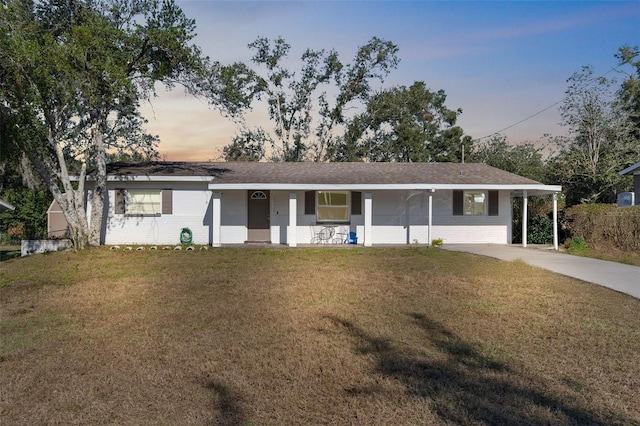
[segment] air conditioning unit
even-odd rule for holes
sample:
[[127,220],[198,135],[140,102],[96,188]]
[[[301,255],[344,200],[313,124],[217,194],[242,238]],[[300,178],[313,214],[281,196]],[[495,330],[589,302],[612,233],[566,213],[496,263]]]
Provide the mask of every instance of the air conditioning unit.
[[617,206],[620,207],[625,207],[634,206],[635,204],[635,199],[634,201],[635,196],[634,192],[622,192],[617,195]]

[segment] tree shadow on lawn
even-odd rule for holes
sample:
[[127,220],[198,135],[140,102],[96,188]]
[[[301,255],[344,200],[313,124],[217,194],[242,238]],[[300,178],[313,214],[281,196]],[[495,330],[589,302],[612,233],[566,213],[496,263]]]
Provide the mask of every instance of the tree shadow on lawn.
[[[355,342],[355,353],[372,355],[376,363],[376,372],[402,383],[409,393],[431,400],[435,411],[442,420],[456,424],[482,423],[492,425],[550,424],[609,425],[612,421],[604,421],[581,407],[570,405],[543,391],[545,385],[534,378],[511,370],[509,366],[484,355],[473,345],[461,339],[442,325],[418,313],[408,314],[424,332],[429,340],[444,356],[430,361],[425,355],[410,351],[395,349],[388,340],[376,337],[349,321],[332,316],[326,317],[336,325],[342,327]],[[345,390],[348,394],[371,393],[371,389],[359,389],[350,388]]]
[[216,400],[215,407],[220,414],[217,424],[233,426],[246,424],[246,417],[241,405],[242,405],[241,397],[238,393],[233,391],[230,387],[214,380],[210,380],[205,383],[205,387],[213,392]]

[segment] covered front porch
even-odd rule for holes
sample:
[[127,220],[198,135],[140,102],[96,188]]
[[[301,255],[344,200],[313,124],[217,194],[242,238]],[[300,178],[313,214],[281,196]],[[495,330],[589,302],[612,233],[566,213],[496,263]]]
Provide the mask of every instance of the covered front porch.
[[525,248],[528,247],[528,234],[529,212],[529,201],[530,197],[542,197],[551,195],[552,203],[553,248],[557,251],[559,247],[558,230],[558,203],[559,191],[537,190],[523,190],[519,191],[512,191],[511,195],[512,199],[512,203],[517,203],[516,199],[521,198],[522,200],[520,205],[522,214],[521,227],[521,241],[520,245]]
[[[253,188],[214,188],[211,194],[211,245],[215,247],[251,243],[271,243],[295,247],[305,245],[354,243],[364,247],[408,244],[427,245],[439,238],[446,244],[466,243],[479,244],[511,244],[512,224],[511,204],[513,197],[521,196],[525,201],[531,196],[554,194],[554,249],[558,249],[557,206],[556,192],[538,188],[523,190],[500,188],[479,189],[443,188],[365,188],[355,185],[335,187],[324,185],[310,189],[308,185],[303,188],[276,188],[260,185]],[[263,234],[252,233],[252,197],[265,201]],[[456,206],[458,195],[465,196],[468,191],[482,199],[477,212],[465,212],[463,207]],[[344,201],[334,205],[325,205],[318,202],[318,197],[328,192],[339,193]],[[523,220],[522,235],[527,235],[527,221]],[[528,241],[524,238],[522,245],[526,248]],[[527,209],[523,207],[523,215],[527,217]],[[257,239],[251,235],[264,235]]]

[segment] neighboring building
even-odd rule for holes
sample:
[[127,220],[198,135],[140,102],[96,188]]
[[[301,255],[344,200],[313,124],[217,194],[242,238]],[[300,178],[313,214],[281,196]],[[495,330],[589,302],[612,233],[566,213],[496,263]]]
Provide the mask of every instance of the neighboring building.
[[[9,210],[15,210],[15,207],[7,202],[3,201],[5,200],[0,199],[0,213],[2,213]],[[0,234],[0,238],[2,236],[1,232]]]
[[[544,184],[482,164],[434,163],[267,163],[257,162],[223,163],[157,162],[144,164],[108,164],[108,184],[101,238],[103,244],[176,244],[183,228],[190,228],[194,243],[216,246],[254,242],[293,245],[329,241],[319,237],[329,227],[341,234],[355,233],[361,245],[429,243],[434,239],[441,239],[446,243],[482,243],[509,244],[512,238],[512,198],[559,193],[561,186]],[[557,248],[557,224],[554,231]]]
[[619,172],[619,175],[623,176],[624,175],[633,175],[634,187],[632,199],[634,200],[633,205],[640,205],[640,162],[639,162]]

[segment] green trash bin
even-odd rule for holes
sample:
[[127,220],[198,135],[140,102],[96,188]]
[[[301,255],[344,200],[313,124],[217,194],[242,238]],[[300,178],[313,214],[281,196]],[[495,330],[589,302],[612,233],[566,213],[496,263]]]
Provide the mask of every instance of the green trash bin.
[[188,228],[182,228],[182,229],[180,233],[180,240],[181,244],[191,244],[192,242],[192,231]]

